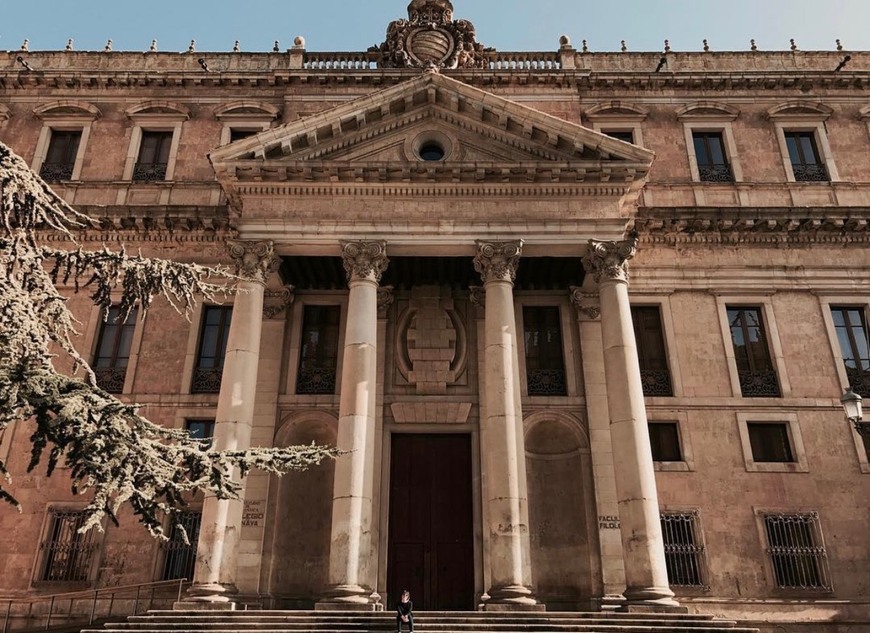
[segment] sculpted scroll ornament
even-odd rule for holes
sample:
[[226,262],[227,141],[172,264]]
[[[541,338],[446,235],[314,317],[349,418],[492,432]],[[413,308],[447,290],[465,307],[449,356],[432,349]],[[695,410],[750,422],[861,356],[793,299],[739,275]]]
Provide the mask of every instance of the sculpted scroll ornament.
[[477,241],[478,253],[474,260],[474,269],[480,274],[484,284],[489,281],[500,280],[514,281],[522,252],[523,242],[520,240],[507,242],[489,242]]
[[280,266],[281,260],[274,252],[274,245],[272,241],[253,242],[237,240],[227,240],[227,248],[234,261],[237,275],[245,279],[265,283],[269,275],[277,271]]
[[377,289],[377,302],[378,318],[386,318],[389,309],[395,301],[394,290],[394,286],[382,286]]
[[349,281],[356,279],[369,279],[373,277],[375,281],[379,282],[389,263],[386,253],[386,241],[359,241],[357,242],[341,242],[343,264]]
[[569,288],[571,301],[577,311],[586,318],[592,320],[597,320],[600,316],[600,300],[597,293],[592,293],[584,292],[581,287],[573,286]]
[[627,282],[629,277],[627,261],[635,256],[638,242],[638,234],[632,230],[627,240],[617,242],[613,241],[602,242],[590,239],[589,250],[583,259],[584,267],[588,273],[593,275],[594,280],[599,284],[603,279]]

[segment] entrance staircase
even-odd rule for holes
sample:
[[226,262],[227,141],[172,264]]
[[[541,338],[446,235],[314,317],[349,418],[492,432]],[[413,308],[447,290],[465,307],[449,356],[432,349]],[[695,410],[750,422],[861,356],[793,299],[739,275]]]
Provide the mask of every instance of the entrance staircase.
[[[716,619],[708,615],[604,612],[592,613],[568,612],[416,612],[415,617],[415,633],[711,633],[725,631],[732,633],[758,633],[757,629],[738,626],[734,621]],[[102,628],[85,629],[82,633],[371,633],[392,633],[396,631],[395,614],[388,612],[273,611],[152,611],[146,614],[131,616],[126,622],[106,625]]]

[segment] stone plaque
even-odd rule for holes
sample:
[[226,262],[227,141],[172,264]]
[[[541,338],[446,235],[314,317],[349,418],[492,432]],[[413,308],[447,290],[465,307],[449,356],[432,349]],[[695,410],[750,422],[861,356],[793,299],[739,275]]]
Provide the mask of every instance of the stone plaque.
[[245,501],[243,510],[242,527],[264,527],[265,523],[265,519],[266,501],[262,500],[260,501]]

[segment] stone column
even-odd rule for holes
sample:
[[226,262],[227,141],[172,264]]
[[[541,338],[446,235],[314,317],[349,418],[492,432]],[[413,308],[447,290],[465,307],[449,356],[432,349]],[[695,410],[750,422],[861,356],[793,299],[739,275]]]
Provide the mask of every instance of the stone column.
[[514,310],[513,285],[522,249],[522,241],[508,242],[478,242],[478,253],[474,260],[475,269],[483,280],[485,295],[484,351],[485,391],[482,395],[481,440],[482,464],[486,486],[484,493],[489,533],[489,550],[488,555],[490,587],[485,602],[485,609],[535,608],[536,603],[531,590],[530,545],[523,423],[519,374],[517,336]]
[[[249,448],[253,420],[262,327],[265,283],[268,275],[277,270],[280,260],[274,253],[272,242],[250,242],[229,240],[227,244],[239,277],[226,350],[216,417],[213,444],[215,450],[244,450]],[[234,608],[233,595],[238,592],[236,586],[237,560],[244,499],[224,500],[206,494],[204,501],[193,583],[182,608]],[[238,472],[232,475],[239,482]]]
[[377,562],[372,547],[372,508],[374,473],[377,382],[378,284],[388,264],[385,242],[342,242],[342,255],[350,289],[348,301],[342,370],[337,446],[348,453],[336,459],[335,472],[328,594],[317,606],[322,609],[349,609],[372,608],[374,580],[371,576]]
[[629,608],[636,606],[666,608],[679,607],[669,586],[665,561],[656,485],[639,364],[629,302],[627,261],[635,255],[637,244],[636,233],[627,240],[619,242],[590,241],[589,250],[583,261],[585,269],[599,285],[601,320],[611,439],[614,451],[614,465],[626,580],[625,598]]

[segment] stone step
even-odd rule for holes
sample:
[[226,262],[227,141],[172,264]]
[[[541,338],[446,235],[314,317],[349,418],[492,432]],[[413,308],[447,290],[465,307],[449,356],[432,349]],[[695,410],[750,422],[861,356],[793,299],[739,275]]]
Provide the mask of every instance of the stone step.
[[[571,633],[720,633],[725,630],[734,633],[758,633],[757,629],[743,627],[727,626],[712,625],[699,627],[684,627],[677,623],[660,622],[653,624],[625,623],[594,623],[590,622],[570,629]],[[289,629],[252,629],[246,626],[234,626],[221,629],[209,629],[210,633],[240,633],[246,631],[255,631],[259,633],[286,633]],[[315,631],[319,633],[346,633],[351,630],[361,633],[380,632],[385,629],[371,629],[364,627],[357,627],[352,629],[312,628],[291,629],[295,631]],[[488,633],[532,633],[542,630],[534,626],[520,629],[506,629],[498,627],[489,627],[464,630],[475,631],[484,631]],[[112,626],[107,626],[102,629],[84,629],[81,633],[105,633],[113,631],[126,631],[130,629],[118,629]],[[136,630],[140,633],[165,633],[166,629],[156,627]],[[431,629],[415,627],[415,631],[425,633]],[[200,631],[201,629],[191,627],[180,631]]]

